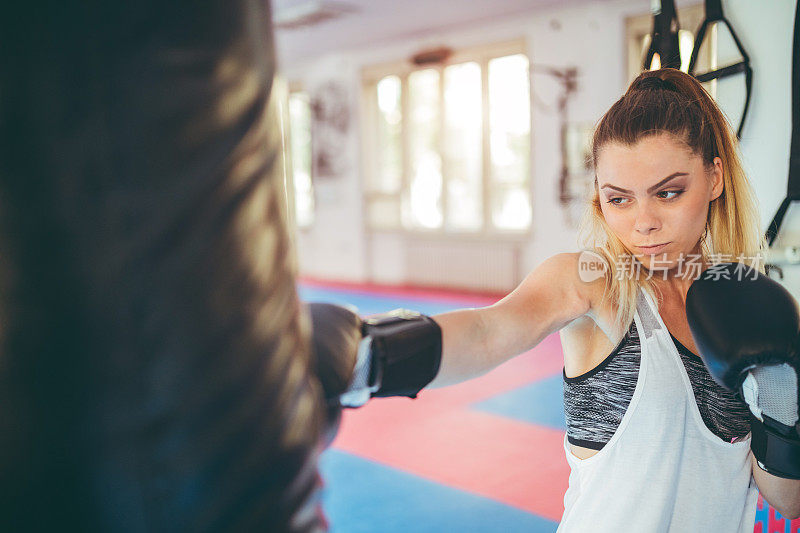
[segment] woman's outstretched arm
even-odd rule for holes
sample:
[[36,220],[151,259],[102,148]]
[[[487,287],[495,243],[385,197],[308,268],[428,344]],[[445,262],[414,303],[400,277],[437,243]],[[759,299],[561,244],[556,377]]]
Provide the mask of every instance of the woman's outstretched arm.
[[484,308],[464,309],[436,315],[432,318],[441,326],[443,342],[441,368],[429,387],[440,387],[450,385],[482,375],[511,358],[533,348],[549,335],[590,311],[591,303],[587,284],[580,280],[578,269],[579,253],[560,253],[547,259],[531,272],[514,291],[495,304]]

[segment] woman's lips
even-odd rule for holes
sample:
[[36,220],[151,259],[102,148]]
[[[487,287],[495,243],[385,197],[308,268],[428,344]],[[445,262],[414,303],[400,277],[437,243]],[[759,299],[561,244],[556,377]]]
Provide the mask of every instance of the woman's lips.
[[654,246],[643,247],[641,246],[637,247],[641,252],[650,255],[658,253],[662,251],[671,242],[669,242]]

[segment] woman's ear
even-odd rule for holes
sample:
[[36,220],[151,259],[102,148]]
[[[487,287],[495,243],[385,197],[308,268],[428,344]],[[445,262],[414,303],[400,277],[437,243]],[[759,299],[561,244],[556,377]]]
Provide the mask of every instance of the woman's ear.
[[722,161],[720,157],[715,157],[712,163],[713,164],[712,173],[712,187],[709,202],[718,198],[722,193],[724,189],[723,172]]

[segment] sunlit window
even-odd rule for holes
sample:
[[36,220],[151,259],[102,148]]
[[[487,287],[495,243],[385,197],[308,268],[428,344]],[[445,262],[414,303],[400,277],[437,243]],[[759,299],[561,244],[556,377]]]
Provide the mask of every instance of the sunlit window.
[[530,174],[530,87],[528,58],[520,53],[462,53],[454,56],[445,64],[383,74],[365,83],[371,119],[365,141],[367,167],[366,194],[367,216],[371,228],[398,229],[471,234],[526,231],[531,223]]
[[475,61],[448,66],[444,70],[445,136],[446,142],[443,147],[443,154],[449,170],[449,178],[447,184],[447,193],[448,227],[456,230],[480,230],[483,224],[483,203],[482,104],[482,85],[480,65]]
[[379,170],[375,183],[378,190],[387,193],[396,193],[400,191],[402,176],[401,99],[401,82],[398,76],[388,76],[380,81],[377,86],[377,98],[379,110],[379,120],[378,133],[382,149]]
[[311,175],[312,146],[311,141],[311,114],[309,96],[303,92],[291,92],[289,98],[290,136],[291,162],[293,175],[296,218],[298,227],[308,227],[313,223],[314,215],[314,199]]
[[412,228],[437,228],[441,226],[443,219],[441,203],[442,189],[442,158],[440,152],[440,119],[441,107],[439,70],[427,69],[411,73],[408,78],[409,100],[407,113],[409,133],[410,167],[410,187],[408,201],[403,202],[403,225]]
[[530,102],[528,76],[528,61],[524,55],[513,55],[492,60],[489,64],[490,127],[492,168],[492,219],[496,227],[506,229],[522,229],[528,226],[531,220],[531,208],[527,193],[530,159],[529,155],[530,137]]

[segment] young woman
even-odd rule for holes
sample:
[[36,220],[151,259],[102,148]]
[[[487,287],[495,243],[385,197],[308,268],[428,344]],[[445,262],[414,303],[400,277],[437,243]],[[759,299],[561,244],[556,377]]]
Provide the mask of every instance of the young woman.
[[[643,73],[600,120],[593,138],[595,185],[582,230],[584,253],[560,253],[543,262],[512,293],[491,307],[453,311],[432,317],[390,317],[369,321],[364,328],[382,384],[371,389],[371,395],[415,395],[422,386],[440,387],[472,378],[533,347],[549,335],[560,330],[564,357],[564,396],[567,425],[564,447],[571,472],[560,531],[623,531],[672,532],[699,531],[753,532],[758,490],[786,518],[800,514],[800,481],[767,474],[752,458],[748,405],[737,395],[716,384],[700,358],[687,322],[686,303],[688,287],[709,264],[736,261],[762,272],[761,258],[764,248],[756,199],[738,157],[735,137],[719,108],[694,78],[671,68]],[[312,312],[315,324],[330,319]]]
[[[452,312],[434,317],[443,333],[442,367],[431,387],[447,384],[482,372],[513,354],[524,352],[555,331],[560,331],[564,357],[564,396],[567,427],[565,450],[571,472],[560,531],[752,531],[758,490],[785,516],[798,515],[798,482],[769,475],[756,465],[750,452],[748,406],[739,397],[714,382],[699,357],[688,326],[685,308],[687,291],[695,277],[714,260],[738,261],[759,269],[763,245],[756,199],[737,155],[735,138],[718,107],[694,78],[671,68],[643,73],[601,119],[594,134],[592,153],[596,171],[595,188],[583,223],[583,242],[593,253],[563,253],[550,258],[533,271],[514,292],[490,308]],[[605,272],[593,280],[586,273]]]

